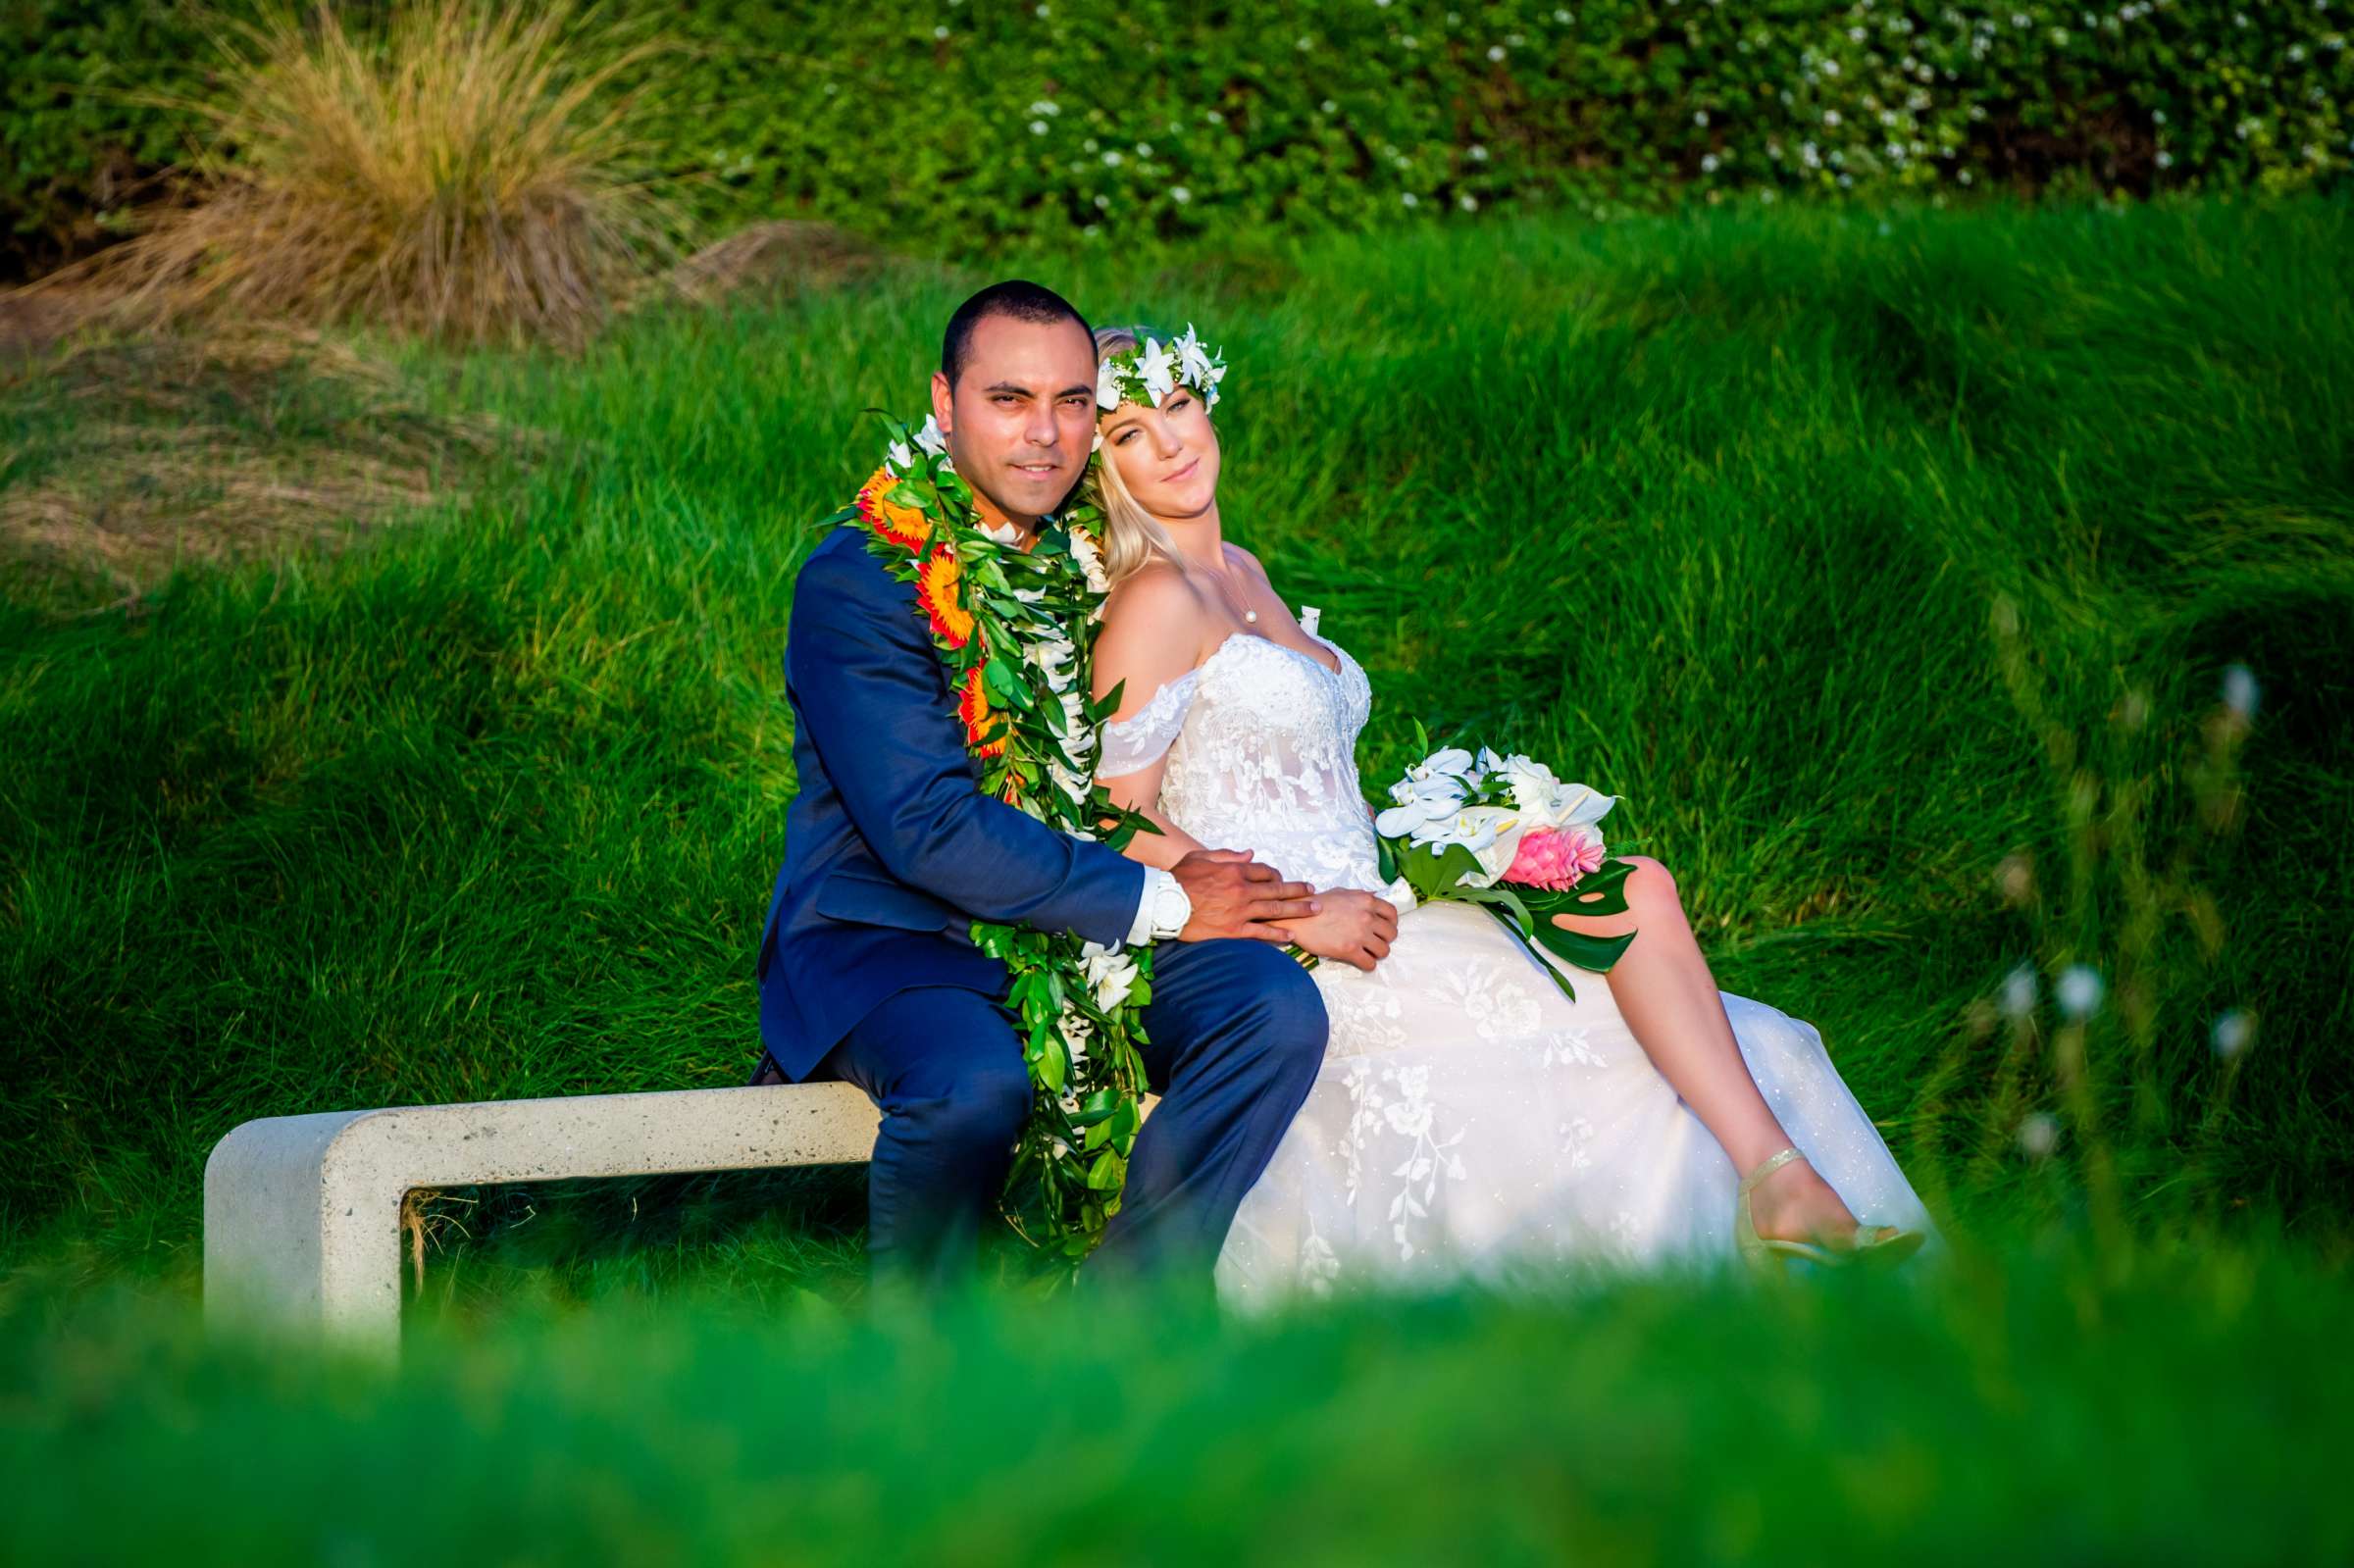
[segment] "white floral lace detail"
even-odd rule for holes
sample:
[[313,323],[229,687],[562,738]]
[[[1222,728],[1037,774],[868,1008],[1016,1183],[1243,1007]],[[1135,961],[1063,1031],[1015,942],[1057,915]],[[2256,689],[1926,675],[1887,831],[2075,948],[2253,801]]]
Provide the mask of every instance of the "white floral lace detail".
[[1363,672],[1346,652],[1320,636],[1313,638],[1336,659],[1332,669],[1314,657],[1252,632],[1230,635],[1201,666],[1162,778],[1159,804],[1173,824],[1207,846],[1252,849],[1290,879],[1324,888],[1346,886],[1383,893],[1377,846],[1354,759],[1355,741],[1369,712],[1370,690]]
[[1143,709],[1126,719],[1109,721],[1102,727],[1098,777],[1103,779],[1120,778],[1149,766],[1164,754],[1182,730],[1203,671],[1200,666],[1163,684]]

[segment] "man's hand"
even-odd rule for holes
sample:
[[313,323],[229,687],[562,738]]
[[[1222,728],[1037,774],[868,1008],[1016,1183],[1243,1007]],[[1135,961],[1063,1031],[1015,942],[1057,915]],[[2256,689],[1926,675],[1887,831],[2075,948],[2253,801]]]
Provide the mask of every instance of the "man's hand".
[[1380,960],[1387,957],[1398,933],[1398,912],[1392,904],[1371,893],[1350,888],[1335,888],[1317,895],[1324,908],[1319,915],[1288,924],[1289,937],[1306,951],[1321,958],[1342,961],[1369,974]]
[[1170,870],[1192,903],[1192,917],[1177,938],[1186,941],[1238,937],[1287,944],[1296,938],[1292,931],[1278,922],[1298,922],[1314,917],[1323,907],[1308,885],[1285,882],[1274,868],[1254,862],[1250,851],[1202,849],[1188,854]]

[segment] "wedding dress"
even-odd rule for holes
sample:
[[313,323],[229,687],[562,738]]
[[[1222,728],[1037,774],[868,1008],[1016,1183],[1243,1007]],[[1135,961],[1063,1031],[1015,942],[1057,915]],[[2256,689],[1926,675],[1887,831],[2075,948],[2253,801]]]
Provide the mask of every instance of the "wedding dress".
[[[1328,960],[1312,972],[1331,1018],[1329,1046],[1317,1082],[1236,1220],[1215,1268],[1220,1298],[1237,1306],[1343,1285],[1436,1286],[1455,1278],[1557,1277],[1575,1264],[1649,1265],[1730,1256],[1738,1174],[1716,1141],[1653,1065],[1623,1020],[1605,977],[1564,966],[1577,999],[1565,998],[1521,943],[1482,909],[1454,902],[1407,909],[1404,886],[1385,885],[1353,754],[1371,703],[1366,675],[1338,645],[1311,632],[1336,667],[1254,633],[1236,633],[1129,719],[1106,725],[1100,774],[1116,779],[1167,754],[1159,804],[1169,820],[1207,847],[1247,848],[1296,882],[1378,892],[1404,910],[1393,950],[1370,974]],[[1929,1220],[1876,1130],[1838,1076],[1815,1028],[1761,1002],[1721,993],[1745,1061],[1783,1129],[1862,1221],[1929,1230]]]

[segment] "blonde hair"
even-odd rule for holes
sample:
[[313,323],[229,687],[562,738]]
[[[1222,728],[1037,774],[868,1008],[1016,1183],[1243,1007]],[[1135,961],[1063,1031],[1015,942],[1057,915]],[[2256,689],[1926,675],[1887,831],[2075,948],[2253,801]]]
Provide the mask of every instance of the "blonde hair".
[[[1104,533],[1102,548],[1107,582],[1114,586],[1155,558],[1176,560],[1175,544],[1163,526],[1135,501],[1122,480],[1108,449],[1100,452],[1084,485],[1083,498],[1095,505],[1103,518]],[[1116,354],[1132,352],[1142,347],[1141,329],[1112,327],[1098,329],[1094,334],[1099,363]]]

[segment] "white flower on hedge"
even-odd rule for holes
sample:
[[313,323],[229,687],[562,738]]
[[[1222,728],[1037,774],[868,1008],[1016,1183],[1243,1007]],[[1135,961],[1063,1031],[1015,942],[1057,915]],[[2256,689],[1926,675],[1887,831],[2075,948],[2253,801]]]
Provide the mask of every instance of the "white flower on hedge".
[[1108,1012],[1125,1002],[1139,978],[1137,968],[1132,958],[1117,948],[1105,948],[1091,941],[1084,944],[1082,951],[1084,975],[1099,1008]]
[[2064,970],[2055,984],[2055,996],[2063,1013],[2072,1020],[2080,1020],[2087,1017],[2099,1007],[2105,991],[2105,985],[2099,973],[2088,966],[2077,964]]

